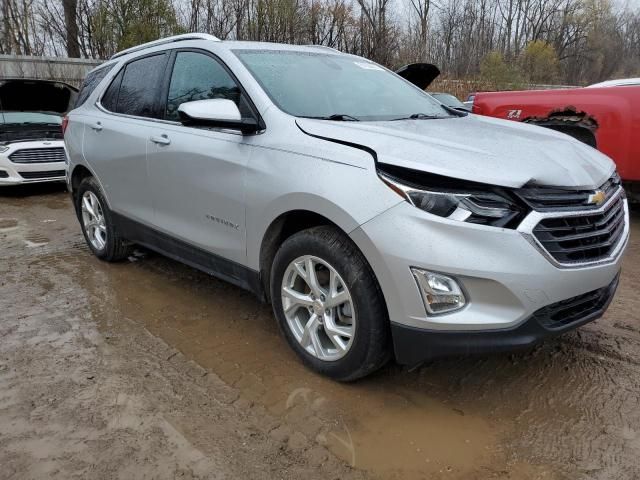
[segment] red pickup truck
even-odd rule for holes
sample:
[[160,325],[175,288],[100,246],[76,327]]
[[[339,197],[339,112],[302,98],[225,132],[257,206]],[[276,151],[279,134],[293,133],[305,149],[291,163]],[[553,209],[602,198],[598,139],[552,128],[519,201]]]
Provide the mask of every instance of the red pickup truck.
[[552,90],[476,93],[473,103],[473,113],[499,118],[530,123],[554,129],[568,134],[598,149],[612,158],[616,162],[619,173],[625,183],[629,197],[640,202],[640,79],[636,85],[628,81],[613,82],[582,88]]

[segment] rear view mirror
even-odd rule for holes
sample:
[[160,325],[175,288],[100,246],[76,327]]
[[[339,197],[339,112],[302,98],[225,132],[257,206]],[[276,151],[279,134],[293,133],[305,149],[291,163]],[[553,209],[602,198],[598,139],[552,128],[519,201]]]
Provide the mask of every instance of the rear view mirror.
[[225,99],[207,99],[182,103],[178,108],[178,112],[182,123],[187,126],[206,126],[237,130],[243,133],[253,133],[260,129],[257,121],[253,118],[243,118],[235,102]]

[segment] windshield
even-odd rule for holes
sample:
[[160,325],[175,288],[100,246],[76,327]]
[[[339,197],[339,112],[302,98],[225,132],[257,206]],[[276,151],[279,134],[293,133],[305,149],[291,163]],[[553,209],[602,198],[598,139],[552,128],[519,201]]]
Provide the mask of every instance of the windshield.
[[345,56],[294,51],[254,50],[235,50],[236,54],[279,108],[293,116],[345,120],[373,121],[412,118],[448,117],[452,116],[440,103],[399,77],[376,64],[363,59]]
[[21,125],[26,124],[50,124],[61,125],[62,120],[60,115],[52,113],[34,112],[22,112],[0,111],[0,124],[17,124]]

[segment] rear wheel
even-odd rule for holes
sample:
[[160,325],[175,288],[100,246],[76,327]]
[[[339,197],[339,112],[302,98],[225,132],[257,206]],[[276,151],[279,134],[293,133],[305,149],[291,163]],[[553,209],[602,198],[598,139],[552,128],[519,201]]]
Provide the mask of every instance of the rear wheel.
[[86,177],[79,185],[76,197],[76,208],[86,242],[94,255],[103,260],[111,262],[120,261],[128,257],[131,252],[131,245],[120,236],[114,224],[112,215],[96,180],[92,177]]
[[276,254],[271,274],[271,295],[274,311],[281,329],[289,344],[307,365],[316,371],[340,381],[350,381],[366,376],[384,365],[390,356],[388,318],[383,298],[373,272],[361,253],[348,237],[334,227],[323,226],[302,231],[287,239]]

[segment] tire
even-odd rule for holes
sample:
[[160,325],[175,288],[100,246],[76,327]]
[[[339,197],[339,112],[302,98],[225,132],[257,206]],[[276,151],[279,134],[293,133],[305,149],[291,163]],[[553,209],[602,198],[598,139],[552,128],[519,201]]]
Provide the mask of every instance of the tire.
[[[283,335],[291,347],[308,367],[335,380],[346,382],[364,377],[384,366],[391,357],[389,322],[386,306],[380,288],[371,268],[362,254],[349,238],[335,227],[321,226],[308,229],[295,234],[283,242],[276,255],[271,269],[270,288],[273,310]],[[306,280],[309,261],[315,262],[314,272],[321,284],[321,279],[334,278],[337,288],[327,287],[326,281],[321,291],[330,297],[325,305],[329,307],[334,298],[327,292],[336,291],[335,302],[346,290],[349,301],[338,306],[325,309],[320,305],[299,305],[288,296],[283,300],[284,287],[307,292],[310,299],[314,295]],[[325,321],[318,326],[316,339],[325,340],[323,345],[328,345],[329,355],[322,358],[308,350],[318,351],[317,346],[304,335],[314,313]],[[340,337],[337,343],[329,338],[337,336],[329,334],[329,322],[323,311],[332,319],[333,328],[340,322],[342,331],[353,331],[352,337]],[[285,314],[284,302],[293,309],[295,313]],[[335,346],[349,342],[346,353]],[[302,273],[293,265],[304,266]],[[337,358],[328,358],[333,355],[342,355]],[[302,325],[307,326],[301,332]]]
[[[97,181],[92,177],[88,177],[83,179],[78,188],[75,198],[75,207],[85,240],[87,244],[95,256],[102,260],[109,262],[117,262],[125,259],[132,253],[132,246],[124,239],[119,234],[113,222],[113,216],[102,193]],[[96,234],[90,233],[87,229],[87,223],[84,219],[83,202],[84,198],[91,198],[97,202],[97,211],[103,220],[103,224],[104,236],[100,235],[103,244],[95,240]]]

